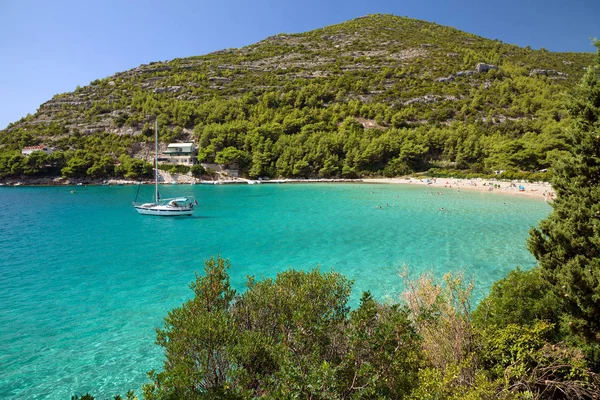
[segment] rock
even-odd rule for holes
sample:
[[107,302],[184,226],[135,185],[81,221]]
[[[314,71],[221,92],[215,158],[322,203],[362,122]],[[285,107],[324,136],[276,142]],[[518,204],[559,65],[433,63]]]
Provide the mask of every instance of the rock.
[[434,79],[437,82],[448,82],[453,81],[456,77],[467,76],[471,76],[477,73],[487,72],[492,69],[498,69],[498,67],[494,65],[490,64],[482,63],[478,63],[475,68],[475,70],[471,70],[459,71],[447,77],[442,77]]
[[223,82],[231,82],[232,79],[227,77],[212,76],[208,78],[209,81],[213,81],[218,82],[218,81]]
[[265,41],[285,41],[287,38],[287,36],[283,34],[279,34],[271,36],[270,36],[265,39]]
[[479,73],[486,72],[493,69],[498,70],[498,66],[481,62],[476,64],[475,70]]
[[159,87],[154,89],[153,92],[154,93],[162,93],[167,92],[174,93],[178,92],[183,88],[180,86],[169,86],[167,87]]
[[408,49],[402,50],[391,54],[387,57],[397,60],[403,60],[401,61],[407,60],[418,57],[424,57],[428,54],[427,50],[416,48],[410,48]]
[[339,41],[343,40],[347,38],[347,35],[343,33],[338,33],[340,34],[330,35],[325,35],[321,36],[321,39],[335,41]]
[[543,69],[532,69],[530,72],[529,76],[541,75],[548,76],[569,76],[566,74],[555,70],[547,69],[549,70]]
[[474,75],[477,71],[471,70],[467,70],[465,71],[459,71],[454,74],[453,73],[454,77],[466,76],[470,76]]
[[426,95],[410,99],[407,100],[401,103],[405,106],[415,103],[429,104],[438,102],[443,101],[451,101],[458,100],[458,98],[454,96],[450,95],[441,96],[439,95],[428,94]]

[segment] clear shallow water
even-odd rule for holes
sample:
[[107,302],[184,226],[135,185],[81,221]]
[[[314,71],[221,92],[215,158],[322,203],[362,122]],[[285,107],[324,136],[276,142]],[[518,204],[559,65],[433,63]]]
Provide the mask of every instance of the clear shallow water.
[[[173,195],[196,195],[200,204],[196,216],[170,219],[138,215],[130,206],[136,187],[76,187],[77,194],[71,194],[72,187],[20,188],[0,188],[0,399],[67,399],[74,394],[92,393],[103,399],[130,389],[139,389],[150,369],[161,367],[161,350],[154,344],[155,332],[166,312],[190,297],[189,283],[194,279],[194,271],[202,271],[204,259],[217,254],[230,259],[232,284],[241,290],[247,275],[270,277],[287,268],[309,269],[319,264],[324,271],[332,268],[355,280],[353,299],[355,303],[363,290],[369,290],[380,299],[397,298],[402,284],[397,272],[407,263],[412,275],[426,269],[440,276],[446,271],[460,269],[475,277],[479,297],[485,294],[493,282],[516,266],[531,267],[536,262],[524,247],[528,229],[550,213],[550,207],[541,201],[505,195],[404,185],[279,185],[172,186],[160,188],[164,198]],[[142,187],[142,193],[151,198],[152,187]],[[429,195],[430,191],[441,191],[443,195]]]

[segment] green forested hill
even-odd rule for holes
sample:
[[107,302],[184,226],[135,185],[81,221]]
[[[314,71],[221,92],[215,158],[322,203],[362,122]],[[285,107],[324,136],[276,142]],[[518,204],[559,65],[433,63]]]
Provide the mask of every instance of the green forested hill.
[[[134,179],[146,171],[136,159],[153,139],[153,120],[158,117],[162,142],[193,139],[200,147],[200,161],[225,163],[238,162],[246,176],[321,177],[393,176],[439,168],[489,173],[495,170],[535,172],[549,167],[559,153],[569,149],[563,132],[569,118],[563,107],[564,97],[594,60],[593,53],[557,53],[514,46],[424,21],[388,15],[371,15],[305,33],[276,35],[244,48],[225,50],[201,56],[151,63],[95,81],[70,93],[59,94],[39,107],[38,111],[0,131],[0,178],[55,174],[70,177],[126,176]],[[20,157],[21,147],[43,143],[60,150],[50,156]]]

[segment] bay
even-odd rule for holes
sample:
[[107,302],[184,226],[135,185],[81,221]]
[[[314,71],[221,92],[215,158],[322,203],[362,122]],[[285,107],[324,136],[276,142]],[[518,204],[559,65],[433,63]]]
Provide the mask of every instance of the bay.
[[[131,206],[137,187],[0,187],[0,399],[70,398],[73,394],[91,393],[102,399],[137,388],[147,381],[146,371],[161,367],[162,353],[154,343],[155,331],[168,311],[192,296],[189,284],[203,268],[203,260],[217,254],[231,261],[231,282],[236,289],[243,290],[246,276],[271,277],[288,268],[334,270],[355,280],[351,304],[355,305],[363,290],[369,290],[381,301],[396,301],[403,286],[398,274],[405,264],[413,277],[427,270],[440,278],[445,272],[461,270],[476,283],[476,300],[485,295],[493,283],[515,267],[531,268],[536,262],[526,248],[527,231],[550,213],[550,207],[542,201],[509,195],[403,185],[329,184],[267,184],[259,185],[182,185],[161,187],[162,196],[195,195],[200,203],[195,217],[165,218],[138,215]],[[141,195],[151,198],[152,186],[141,187]]]

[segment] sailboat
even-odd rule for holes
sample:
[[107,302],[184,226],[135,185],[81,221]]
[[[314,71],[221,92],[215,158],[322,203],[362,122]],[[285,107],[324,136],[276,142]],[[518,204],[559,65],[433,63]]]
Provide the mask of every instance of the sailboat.
[[167,216],[189,216],[193,215],[195,206],[198,204],[195,198],[191,196],[183,196],[172,198],[161,199],[158,189],[158,124],[156,120],[155,125],[155,194],[153,203],[137,203],[137,193],[134,202],[132,202],[133,206],[138,213],[144,215]]

